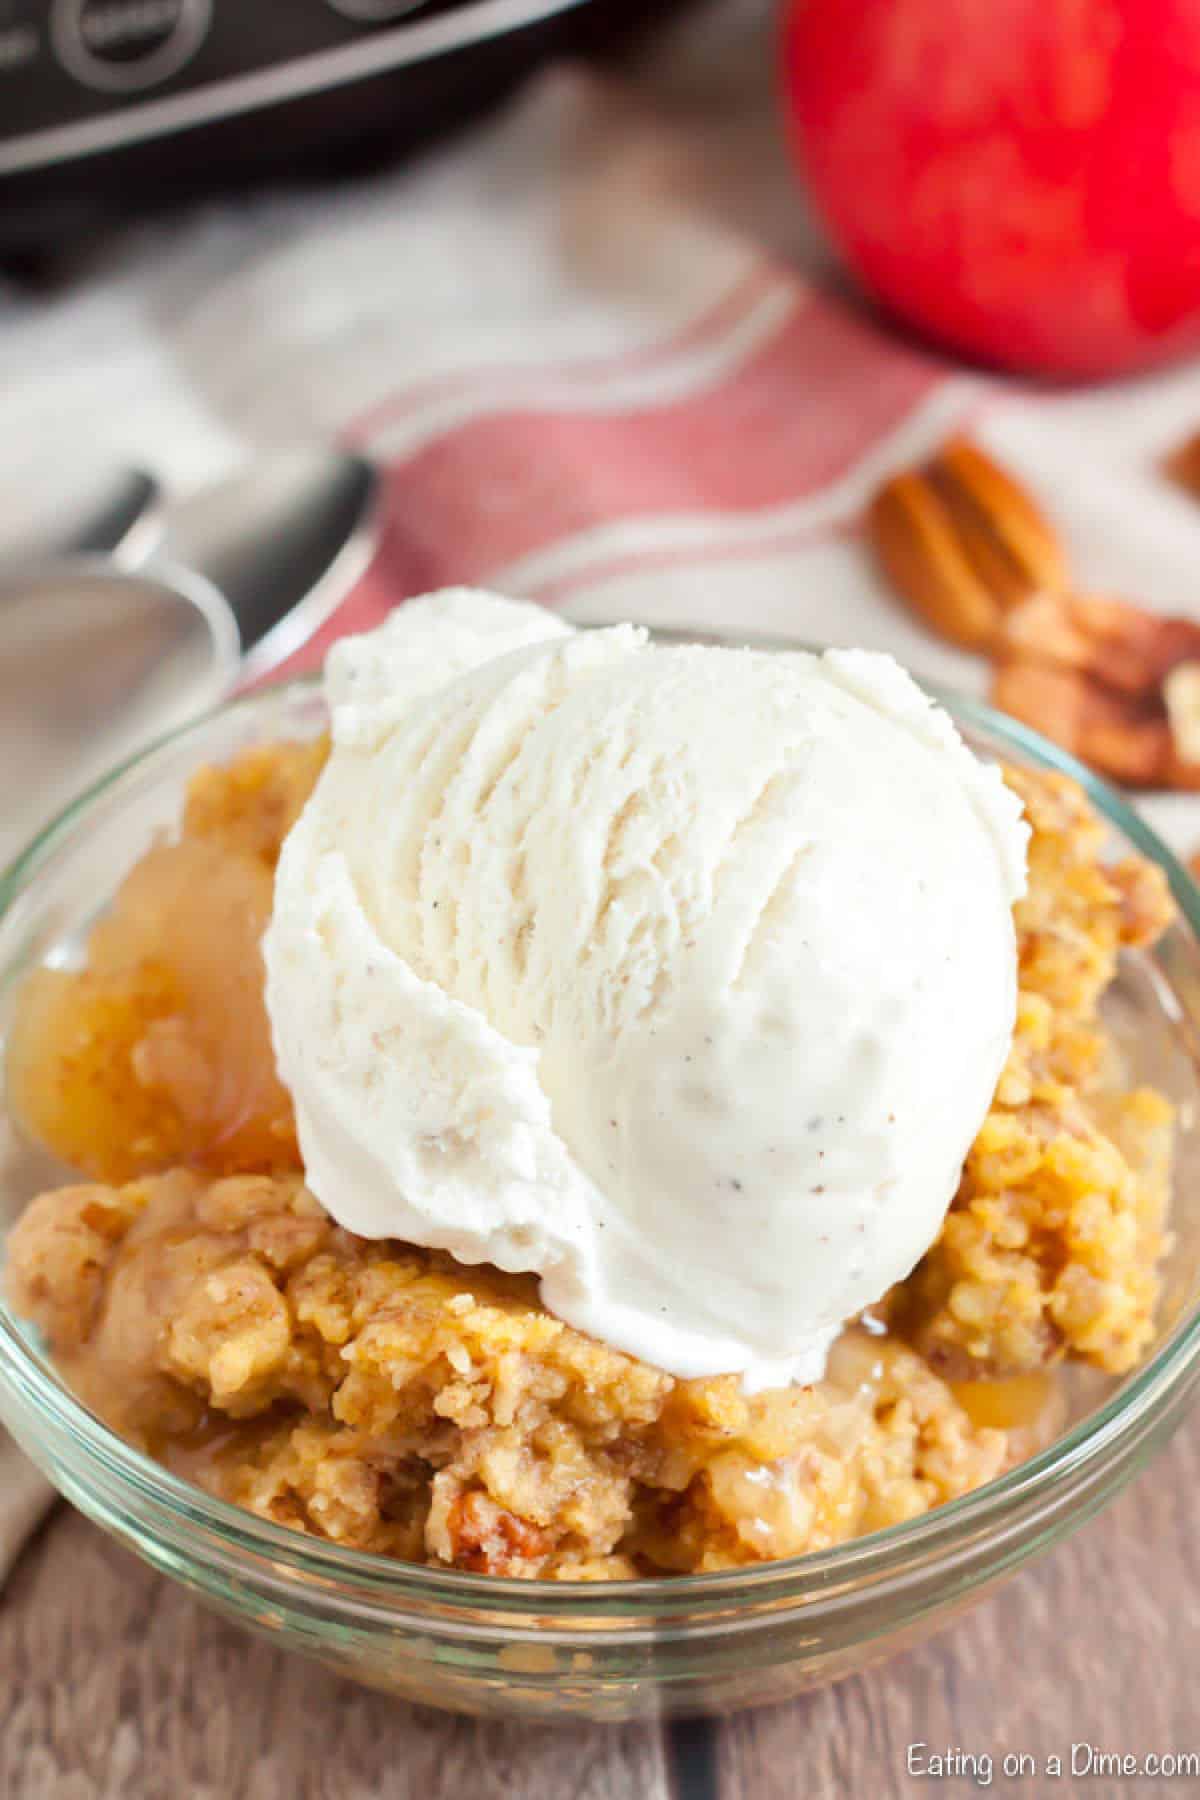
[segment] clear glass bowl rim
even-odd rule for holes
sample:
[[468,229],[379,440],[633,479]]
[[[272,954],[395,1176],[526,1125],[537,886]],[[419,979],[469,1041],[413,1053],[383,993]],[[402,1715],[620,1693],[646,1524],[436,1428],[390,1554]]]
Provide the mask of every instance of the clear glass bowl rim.
[[[121,1440],[40,1365],[10,1321],[0,1313],[0,1374],[57,1429],[62,1430],[101,1468],[180,1526],[214,1534],[228,1554],[244,1553],[311,1580],[382,1602],[432,1604],[439,1612],[475,1616],[482,1611],[599,1620],[650,1621],[697,1606],[792,1605],[851,1588],[887,1582],[980,1540],[1018,1510],[1053,1504],[1061,1480],[1098,1467],[1161,1412],[1200,1363],[1200,1305],[1180,1320],[1154,1355],[1104,1402],[1046,1449],[982,1487],[919,1516],[829,1550],[728,1571],[604,1583],[527,1581],[412,1564],[312,1538],[207,1495]],[[1200,891],[1182,863],[1118,793],[1058,746],[983,702],[922,682],[958,723],[1080,782],[1104,817],[1137,849],[1164,868],[1183,921],[1200,944]],[[148,744],[78,796],[49,823],[0,876],[0,920],[35,877],[43,861],[86,817],[93,804],[164,749],[200,737],[215,719],[285,704],[292,697],[316,693],[320,678],[307,675],[230,700]],[[812,647],[795,639],[697,631],[654,632],[672,641],[726,641],[756,648],[798,650]]]

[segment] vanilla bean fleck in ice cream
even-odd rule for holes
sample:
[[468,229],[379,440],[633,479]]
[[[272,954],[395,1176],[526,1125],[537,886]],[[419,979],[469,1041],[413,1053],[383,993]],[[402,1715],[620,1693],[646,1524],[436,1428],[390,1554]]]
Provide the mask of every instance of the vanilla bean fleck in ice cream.
[[405,605],[375,632],[338,644],[326,665],[334,750],[282,853],[265,949],[268,1003],[280,1071],[293,1096],[308,1184],[349,1230],[444,1249],[461,1261],[538,1272],[545,1306],[577,1327],[682,1377],[737,1371],[754,1387],[817,1378],[838,1327],[907,1273],[936,1236],[1007,1055],[1016,1015],[1016,949],[1011,907],[1024,888],[1025,829],[1016,796],[966,749],[948,719],[889,657],[845,650],[818,655],[653,645],[638,627],[574,632],[542,609],[455,589]]

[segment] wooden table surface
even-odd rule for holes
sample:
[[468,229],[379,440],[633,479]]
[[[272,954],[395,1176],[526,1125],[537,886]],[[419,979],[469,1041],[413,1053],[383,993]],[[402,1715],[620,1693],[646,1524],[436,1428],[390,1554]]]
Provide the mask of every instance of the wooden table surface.
[[[218,1620],[63,1506],[23,1556],[0,1602],[0,1797],[15,1800],[480,1800],[781,1800],[981,1792],[971,1779],[918,1779],[905,1771],[909,1744],[994,1757],[993,1793],[1115,1796],[1200,1792],[1200,1780],[1070,1778],[1072,1742],[1126,1755],[1200,1750],[1200,1417],[1197,1412],[1162,1456],[1107,1513],[930,1643],[868,1674],[789,1705],[700,1726],[540,1729],[457,1720],[361,1691]],[[1063,1757],[1064,1778],[1005,1779],[1005,1753]]]

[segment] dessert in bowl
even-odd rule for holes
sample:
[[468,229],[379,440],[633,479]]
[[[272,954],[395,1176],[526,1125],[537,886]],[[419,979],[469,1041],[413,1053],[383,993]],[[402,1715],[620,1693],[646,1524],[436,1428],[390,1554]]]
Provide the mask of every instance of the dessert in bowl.
[[[1030,738],[978,713],[973,736],[1007,771],[987,770],[886,659],[654,650],[630,632],[561,635],[515,609],[403,608],[384,643],[347,646],[331,670],[333,752],[319,695],[305,686],[242,703],[152,753],[55,830],[10,879],[5,999],[10,1112],[76,1176],[39,1196],[14,1174],[2,1383],[6,1416],[74,1499],[230,1610],[379,1683],[446,1704],[610,1713],[768,1698],[857,1666],[1051,1539],[1113,1489],[1175,1415],[1194,1372],[1192,1232],[1176,1169],[1191,1151],[1189,1014],[1195,957],[1186,880],[1109,795],[1094,803]],[[97,902],[78,879],[106,832],[125,845]],[[131,870],[133,843],[177,823]]]

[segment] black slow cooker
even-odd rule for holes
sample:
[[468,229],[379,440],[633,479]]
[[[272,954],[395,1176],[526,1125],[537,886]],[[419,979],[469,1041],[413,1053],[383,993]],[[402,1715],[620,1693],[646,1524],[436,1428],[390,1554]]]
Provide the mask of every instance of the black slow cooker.
[[120,212],[169,204],[207,189],[284,175],[332,173],[433,136],[498,98],[537,62],[553,54],[595,54],[672,9],[660,0],[378,0],[0,0],[0,256],[34,252]]

